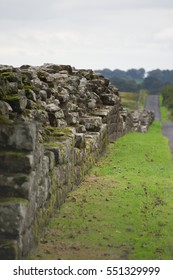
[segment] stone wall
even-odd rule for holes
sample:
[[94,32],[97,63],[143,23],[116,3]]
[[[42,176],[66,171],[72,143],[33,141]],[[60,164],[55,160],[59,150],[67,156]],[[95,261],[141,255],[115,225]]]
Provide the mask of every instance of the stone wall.
[[67,193],[76,188],[89,169],[104,151],[110,141],[114,141],[119,137],[130,131],[146,131],[153,120],[153,114],[146,111],[141,111],[130,113],[122,107],[118,91],[107,79],[91,70],[77,70],[68,65],[45,64],[39,67],[33,67],[25,65],[18,68],[0,65],[0,259],[23,259],[37,242],[55,207],[60,207],[65,200]]

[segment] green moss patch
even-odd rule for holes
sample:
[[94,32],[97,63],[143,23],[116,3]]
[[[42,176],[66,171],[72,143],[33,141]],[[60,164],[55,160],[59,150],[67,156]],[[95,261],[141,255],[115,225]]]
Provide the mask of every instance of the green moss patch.
[[14,197],[6,197],[8,198],[1,197],[0,200],[0,206],[5,206],[10,204],[11,203],[21,203],[26,205],[27,207],[28,203],[28,200],[22,198]]
[[5,77],[9,77],[14,74],[12,73],[14,72],[9,71],[1,73],[0,72],[0,76]]
[[28,154],[24,152],[12,151],[1,151],[0,154],[0,156],[9,156],[22,157],[27,155]]
[[6,102],[19,100],[20,98],[19,94],[15,94],[13,95],[9,95],[5,96],[3,100],[6,101]]
[[0,115],[0,124],[8,124],[8,125],[13,123],[11,120],[6,117],[2,115]]
[[70,127],[60,128],[50,126],[46,126],[45,129],[43,137],[45,142],[46,147],[47,146],[51,146],[50,145],[52,142],[53,146],[59,145],[58,144],[57,142],[62,142],[66,140],[68,138],[72,136],[72,129]]
[[29,85],[25,84],[23,87],[23,89],[27,91],[33,88],[31,85]]

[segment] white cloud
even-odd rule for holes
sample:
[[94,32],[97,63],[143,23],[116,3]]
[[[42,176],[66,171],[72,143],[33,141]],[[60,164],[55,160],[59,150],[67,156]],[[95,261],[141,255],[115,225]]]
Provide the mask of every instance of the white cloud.
[[165,41],[170,41],[172,44],[173,38],[173,28],[167,28],[162,30],[156,34],[155,38],[162,41],[164,40]]
[[121,68],[125,69],[135,67],[145,67],[150,69],[154,68],[156,64],[161,68],[172,68],[171,58],[172,53],[173,23],[173,0],[147,0],[143,1],[135,0],[94,0],[90,1],[82,0],[32,0],[28,1],[20,0],[0,0],[0,63],[19,65],[27,63],[37,65],[47,62],[69,64],[73,65],[80,68],[102,68],[106,67],[115,68]]

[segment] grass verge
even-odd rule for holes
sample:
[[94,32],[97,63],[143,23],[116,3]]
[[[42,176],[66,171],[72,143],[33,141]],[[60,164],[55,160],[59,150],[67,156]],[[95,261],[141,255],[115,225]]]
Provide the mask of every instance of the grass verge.
[[162,119],[162,123],[169,122],[169,121],[173,121],[173,117],[171,113],[163,104],[162,99],[163,99],[162,95],[160,95],[159,100],[160,104],[160,108]]
[[70,193],[66,201],[60,210],[57,210],[55,215],[51,220],[44,237],[41,241],[37,249],[33,254],[29,256],[29,259],[117,259],[139,259],[146,260],[160,259],[164,260],[173,258],[173,203],[172,205],[173,192],[172,181],[173,169],[170,152],[166,138],[162,136],[160,122],[155,122],[150,128],[149,132],[145,134],[137,133],[131,133],[126,135],[110,146],[106,157],[102,158],[97,165],[92,170],[78,189]]

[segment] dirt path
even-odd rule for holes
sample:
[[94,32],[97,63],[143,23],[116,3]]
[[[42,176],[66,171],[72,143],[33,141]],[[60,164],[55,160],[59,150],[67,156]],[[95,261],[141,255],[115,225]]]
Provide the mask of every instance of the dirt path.
[[[146,101],[146,109],[150,110],[155,112],[155,119],[156,121],[160,121],[161,119],[159,104],[159,96],[157,95],[148,95]],[[165,122],[167,123],[163,123],[162,128],[163,135],[167,137],[168,138],[171,151],[171,152],[173,156],[173,122]]]

